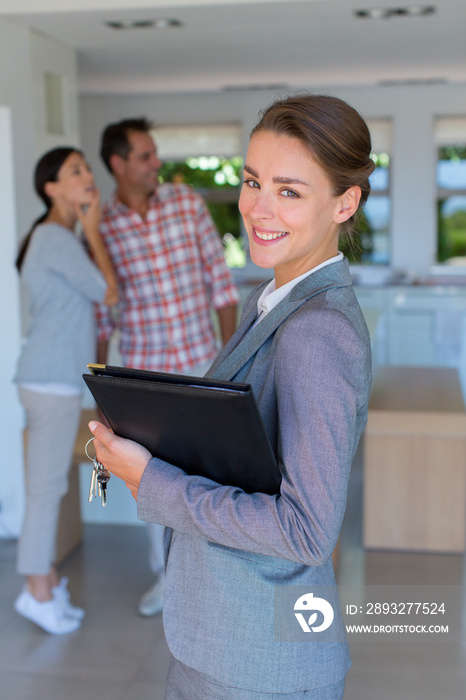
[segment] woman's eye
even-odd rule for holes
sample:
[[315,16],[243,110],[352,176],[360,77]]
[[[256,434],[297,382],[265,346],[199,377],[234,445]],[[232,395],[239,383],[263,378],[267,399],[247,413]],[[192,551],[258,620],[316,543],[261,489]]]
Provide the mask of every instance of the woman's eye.
[[259,184],[255,180],[251,179],[245,179],[243,184],[251,188],[259,188]]
[[281,194],[286,197],[299,197],[298,193],[297,193],[294,191],[289,189],[285,189],[281,191]]

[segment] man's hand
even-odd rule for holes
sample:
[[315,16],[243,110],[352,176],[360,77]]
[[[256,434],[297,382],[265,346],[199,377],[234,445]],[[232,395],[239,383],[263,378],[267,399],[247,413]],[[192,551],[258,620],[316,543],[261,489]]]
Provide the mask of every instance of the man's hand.
[[95,446],[97,459],[113,474],[124,481],[136,500],[141,479],[146,467],[152,456],[146,448],[133,441],[115,436],[111,430],[96,421],[90,421],[89,426],[90,431],[96,437]]

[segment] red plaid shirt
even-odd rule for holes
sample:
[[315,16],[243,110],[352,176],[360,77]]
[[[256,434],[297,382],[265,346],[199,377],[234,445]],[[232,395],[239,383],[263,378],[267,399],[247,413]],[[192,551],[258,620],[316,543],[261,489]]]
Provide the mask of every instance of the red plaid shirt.
[[107,307],[99,304],[97,314],[100,341],[108,339],[116,326],[120,331],[120,350],[124,364],[131,367],[176,373],[213,360],[217,352],[217,344],[210,309],[236,304],[239,297],[230,272],[225,263],[222,244],[204,202],[191,187],[185,185],[165,184],[159,186],[150,200],[148,213],[145,221],[134,211],[129,209],[114,196],[102,210],[101,233],[116,271],[119,288],[119,298],[116,320]]

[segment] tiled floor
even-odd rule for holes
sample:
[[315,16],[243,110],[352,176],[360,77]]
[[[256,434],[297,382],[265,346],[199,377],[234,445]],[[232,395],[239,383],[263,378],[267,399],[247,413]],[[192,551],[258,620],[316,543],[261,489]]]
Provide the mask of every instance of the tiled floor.
[[[87,616],[80,630],[64,637],[49,636],[13,612],[12,604],[21,582],[15,571],[16,541],[0,539],[0,696],[1,700],[142,700],[162,700],[168,661],[168,653],[163,633],[161,617],[145,619],[138,616],[135,609],[138,597],[152,581],[147,566],[146,531],[141,527],[89,525],[85,529],[85,543],[62,567],[61,574],[69,577],[74,601],[87,609]],[[462,614],[463,641],[426,643],[422,641],[356,642],[351,644],[353,666],[347,677],[345,700],[463,700],[466,696],[466,614],[464,604]],[[365,552],[361,548],[361,467],[356,461],[351,480],[347,513],[342,534],[340,581],[342,585],[360,586],[364,582],[372,584],[445,584],[462,586],[464,579],[464,558],[460,556]]]

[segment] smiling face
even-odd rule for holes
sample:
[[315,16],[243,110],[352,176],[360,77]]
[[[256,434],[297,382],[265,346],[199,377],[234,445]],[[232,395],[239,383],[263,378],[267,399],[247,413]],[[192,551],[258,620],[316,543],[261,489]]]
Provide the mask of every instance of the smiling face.
[[128,131],[128,138],[131,148],[126,159],[116,154],[111,157],[112,168],[119,185],[135,194],[150,195],[156,188],[158,184],[158,172],[162,164],[158,156],[155,144],[149,133],[135,131]]
[[244,181],[239,202],[239,207],[248,234],[251,258],[256,265],[266,268],[274,268],[276,287],[281,286],[337,254],[339,225],[356,211],[359,201],[360,191],[358,187],[351,188],[341,196],[334,197],[331,184],[322,167],[315,161],[310,152],[298,139],[266,131],[259,131],[252,136],[248,149],[244,171]]
[[46,183],[46,191],[52,199],[59,200],[66,204],[79,205],[81,206],[92,203],[96,193],[94,177],[87,163],[81,154],[73,152],[69,155],[63,163],[58,172],[57,181]]

